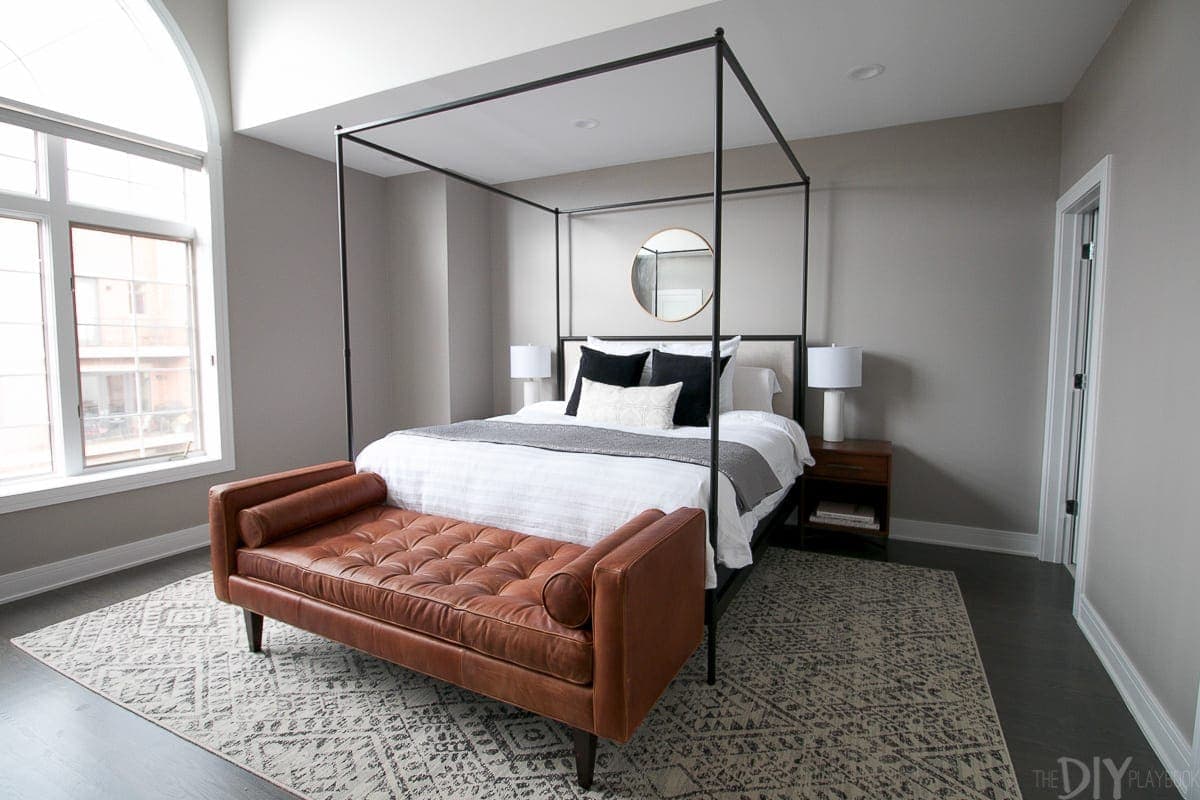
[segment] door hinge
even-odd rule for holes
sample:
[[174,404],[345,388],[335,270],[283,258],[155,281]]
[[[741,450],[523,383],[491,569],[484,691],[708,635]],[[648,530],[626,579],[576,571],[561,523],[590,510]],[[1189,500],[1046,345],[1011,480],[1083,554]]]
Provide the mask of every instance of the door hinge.
[[1073,384],[1074,388],[1081,390],[1085,388],[1085,375],[1082,373],[1077,373],[1074,375]]
[[1077,514],[1077,500],[1067,500],[1065,505],[1066,507],[1066,513],[1073,516]]
[[1081,249],[1081,258],[1084,260],[1094,260],[1095,244],[1091,242],[1087,243],[1083,243]]

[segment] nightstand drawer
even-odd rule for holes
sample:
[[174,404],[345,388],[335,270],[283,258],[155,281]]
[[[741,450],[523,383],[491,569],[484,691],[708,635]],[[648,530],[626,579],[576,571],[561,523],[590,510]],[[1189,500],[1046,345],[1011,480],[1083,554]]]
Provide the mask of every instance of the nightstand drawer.
[[889,478],[888,471],[888,458],[854,453],[843,453],[824,452],[815,454],[816,464],[807,469],[807,474],[814,477],[867,482],[887,483]]

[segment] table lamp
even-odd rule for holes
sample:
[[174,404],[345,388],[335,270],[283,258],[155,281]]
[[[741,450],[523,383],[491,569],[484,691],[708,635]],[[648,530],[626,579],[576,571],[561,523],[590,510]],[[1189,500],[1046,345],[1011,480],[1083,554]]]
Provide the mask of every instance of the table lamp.
[[808,387],[825,389],[823,421],[823,440],[831,442],[844,442],[843,416],[845,389],[862,386],[862,347],[840,347],[834,344],[828,347],[808,347]]
[[510,346],[510,374],[512,379],[524,380],[524,405],[527,406],[540,401],[540,381],[551,376],[551,353],[548,347],[529,344]]

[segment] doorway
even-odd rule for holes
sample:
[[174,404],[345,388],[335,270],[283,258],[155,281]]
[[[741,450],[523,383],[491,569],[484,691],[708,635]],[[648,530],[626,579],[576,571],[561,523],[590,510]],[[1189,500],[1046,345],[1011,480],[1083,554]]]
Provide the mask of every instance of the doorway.
[[1108,193],[1111,157],[1106,157],[1059,199],[1056,208],[1056,234],[1046,412],[1046,428],[1039,522],[1042,560],[1065,564],[1081,585],[1086,548],[1090,502],[1097,391],[1099,383]]
[[1078,521],[1080,494],[1081,464],[1084,436],[1084,412],[1088,389],[1088,356],[1090,347],[1090,324],[1094,278],[1096,239],[1096,225],[1099,215],[1098,198],[1095,206],[1079,213],[1078,223],[1075,227],[1079,234],[1075,249],[1078,263],[1074,271],[1072,291],[1074,307],[1070,332],[1070,376],[1066,471],[1061,522],[1063,547],[1062,561],[1073,575],[1078,556]]

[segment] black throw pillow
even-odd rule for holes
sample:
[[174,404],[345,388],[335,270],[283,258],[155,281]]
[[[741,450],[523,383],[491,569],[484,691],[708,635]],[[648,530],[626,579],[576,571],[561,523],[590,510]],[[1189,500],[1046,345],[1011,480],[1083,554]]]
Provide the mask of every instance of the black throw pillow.
[[649,352],[631,355],[615,355],[606,353],[583,346],[576,381],[566,409],[566,415],[577,416],[583,378],[600,383],[624,387],[638,386],[646,360],[649,356]]
[[[654,350],[649,385],[660,386],[679,382],[683,384],[675,409],[673,423],[678,426],[708,426],[711,401],[711,357],[673,354]],[[720,361],[721,373],[726,368],[731,356],[725,356]]]

